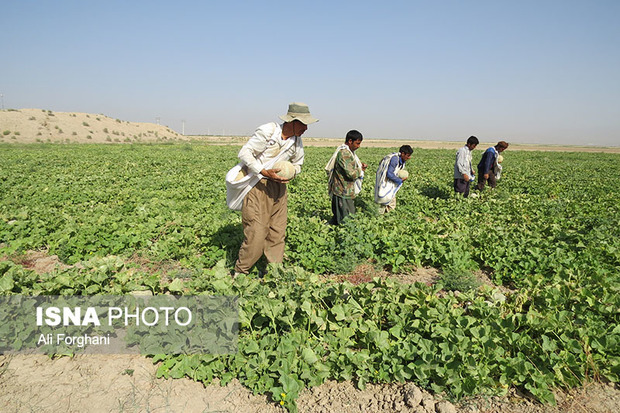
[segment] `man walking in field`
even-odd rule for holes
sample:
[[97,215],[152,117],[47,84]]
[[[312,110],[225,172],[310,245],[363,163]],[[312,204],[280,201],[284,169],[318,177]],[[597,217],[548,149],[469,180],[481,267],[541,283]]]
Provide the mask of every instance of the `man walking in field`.
[[413,152],[413,150],[410,145],[404,145],[400,147],[399,152],[393,153],[384,157],[380,164],[376,174],[375,189],[375,201],[379,206],[379,213],[383,214],[396,208],[396,194],[401,187],[404,181],[408,179],[409,174],[404,168],[406,161],[409,160]]
[[339,225],[346,216],[355,213],[355,207],[354,200],[356,196],[361,190],[361,185],[367,165],[360,161],[355,152],[361,145],[363,138],[362,134],[356,130],[352,130],[347,133],[344,144],[337,148],[334,154],[328,163],[325,169],[328,174],[328,190],[331,200],[333,216],[329,223],[333,225]]
[[285,248],[285,236],[287,221],[287,180],[278,175],[279,169],[268,168],[276,161],[288,161],[293,164],[296,174],[300,173],[304,158],[304,153],[301,135],[307,130],[308,125],[319,121],[311,116],[308,106],[302,103],[290,103],[286,115],[279,117],[285,122],[280,125],[274,122],[259,126],[247,143],[241,149],[238,156],[248,173],[258,175],[260,179],[243,199],[243,203],[241,208],[244,237],[235,266],[235,276],[239,273],[247,274],[264,253],[268,263],[282,262]]
[[459,149],[456,154],[456,158],[454,166],[454,189],[456,193],[461,193],[464,197],[468,197],[470,189],[470,185],[474,178],[474,171],[472,167],[472,152],[480,142],[475,136],[470,136],[467,141],[465,146]]
[[498,160],[501,153],[508,148],[509,144],[504,141],[500,141],[493,147],[488,148],[483,154],[482,158],[477,166],[478,170],[478,177],[477,190],[483,190],[487,182],[492,189],[496,187],[498,177],[496,172],[499,171],[498,164]]

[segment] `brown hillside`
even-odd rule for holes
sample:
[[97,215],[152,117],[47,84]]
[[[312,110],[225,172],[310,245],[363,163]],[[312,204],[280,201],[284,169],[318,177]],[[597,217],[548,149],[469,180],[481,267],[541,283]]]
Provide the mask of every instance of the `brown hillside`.
[[171,142],[189,140],[185,137],[165,126],[149,123],[143,123],[129,122],[111,118],[107,116],[83,113],[61,112],[55,112],[39,109],[21,109],[17,110],[0,110],[0,142],[9,143],[120,143],[143,142]]

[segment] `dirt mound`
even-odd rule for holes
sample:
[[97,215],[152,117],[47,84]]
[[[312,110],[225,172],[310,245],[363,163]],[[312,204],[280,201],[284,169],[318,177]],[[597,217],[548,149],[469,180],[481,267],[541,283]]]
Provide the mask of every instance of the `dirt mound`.
[[165,126],[149,123],[143,123],[129,122],[111,118],[104,115],[66,112],[55,112],[38,109],[22,109],[18,110],[6,110],[0,111],[0,142],[9,143],[118,143],[145,142],[170,142],[188,140],[185,136],[181,135]]
[[[30,250],[23,254],[10,257],[11,261],[22,266],[27,269],[33,270],[38,274],[44,274],[49,273],[57,269],[64,269],[69,267],[69,266],[61,262],[57,255],[49,255],[47,251],[36,251]],[[4,260],[8,257],[1,257],[0,260]]]
[[358,389],[350,382],[328,382],[318,387],[309,389],[302,393],[298,403],[300,411],[310,413],[327,413],[334,412],[349,413],[364,412],[373,413],[384,412],[388,413],[395,412],[408,412],[451,413],[457,411],[455,406],[448,401],[435,399],[432,395],[411,383],[403,384],[369,385],[363,390]]

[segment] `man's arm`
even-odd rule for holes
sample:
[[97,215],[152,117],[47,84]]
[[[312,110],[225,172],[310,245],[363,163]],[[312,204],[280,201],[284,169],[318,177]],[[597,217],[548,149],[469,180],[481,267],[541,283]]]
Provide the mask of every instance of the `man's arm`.
[[274,126],[278,126],[274,123],[273,123],[263,125],[256,129],[256,130],[252,136],[239,152],[238,157],[248,168],[252,172],[259,175],[263,169],[263,164],[257,159],[267,148],[268,142],[275,130]]
[[402,179],[397,176],[394,172],[396,167],[399,163],[398,156],[393,156],[390,161],[388,167],[386,174],[387,178],[392,181],[397,185],[401,185],[403,181]]

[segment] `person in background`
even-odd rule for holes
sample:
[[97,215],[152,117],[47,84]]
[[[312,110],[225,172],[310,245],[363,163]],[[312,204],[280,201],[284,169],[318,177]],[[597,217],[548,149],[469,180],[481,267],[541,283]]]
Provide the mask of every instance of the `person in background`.
[[354,199],[361,189],[361,185],[367,165],[360,161],[355,152],[360,147],[363,140],[363,136],[358,130],[350,130],[346,135],[344,144],[337,148],[334,154],[328,163],[325,169],[328,174],[328,191],[331,198],[331,203],[333,216],[329,223],[333,225],[339,225],[345,217],[355,213],[355,208]]
[[242,273],[247,274],[263,254],[269,263],[282,262],[285,246],[285,234],[287,222],[287,181],[277,175],[278,169],[265,169],[264,165],[275,158],[290,161],[298,174],[304,161],[304,153],[301,135],[307,130],[308,125],[319,121],[311,116],[308,106],[302,103],[290,103],[286,115],[279,117],[285,122],[281,125],[274,122],[259,126],[246,144],[241,148],[238,157],[251,173],[260,174],[262,177],[243,199],[242,218],[244,237],[235,266],[235,275]]
[[486,150],[477,166],[478,172],[478,180],[476,188],[480,191],[484,189],[486,182],[491,188],[495,188],[497,183],[497,176],[495,170],[498,163],[497,161],[500,154],[508,148],[509,144],[504,141],[499,141],[495,146],[491,147]]
[[375,189],[375,202],[379,204],[379,213],[383,214],[396,208],[396,194],[402,185],[404,181],[408,179],[408,173],[404,168],[407,160],[409,160],[413,152],[411,145],[404,145],[400,147],[399,152],[393,153],[384,157],[380,164],[376,174]]
[[474,171],[472,165],[472,152],[480,142],[475,136],[470,136],[467,141],[465,146],[459,149],[456,154],[456,158],[454,166],[454,189],[456,193],[461,193],[464,197],[468,197],[470,189],[470,185],[474,178]]

